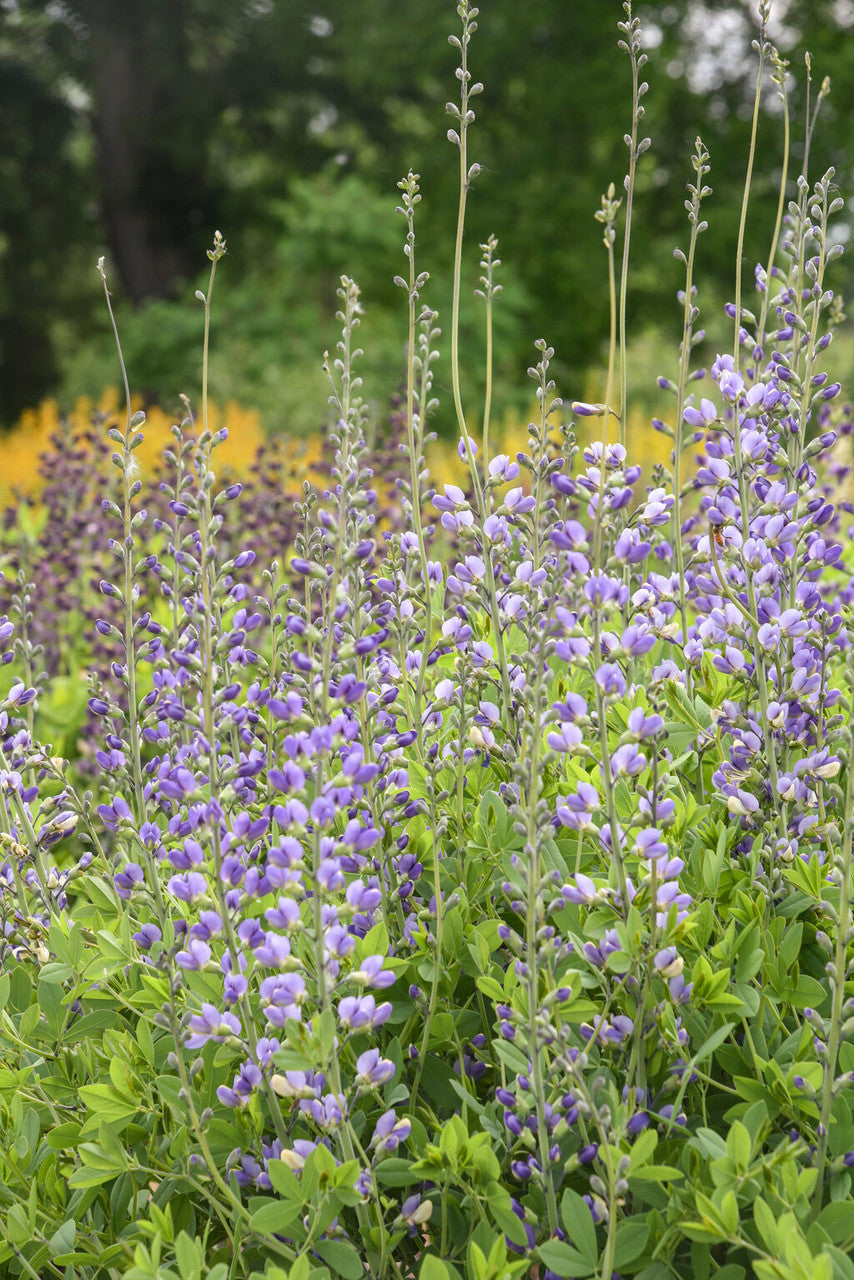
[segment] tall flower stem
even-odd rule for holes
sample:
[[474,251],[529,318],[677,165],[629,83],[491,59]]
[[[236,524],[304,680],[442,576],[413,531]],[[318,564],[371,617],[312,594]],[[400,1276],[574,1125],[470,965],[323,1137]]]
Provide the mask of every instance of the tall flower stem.
[[[182,1054],[179,1051],[176,1055],[176,1067],[182,1087],[181,1091],[189,1111],[191,1124],[199,1142],[205,1164],[212,1181],[227,1202],[230,1212],[243,1221],[245,1226],[249,1227],[251,1215],[239,1198],[223,1178],[215,1161],[196,1107],[191,1083]],[[180,1032],[173,994],[167,1006],[169,1026],[176,1044],[180,1044]],[[292,1262],[296,1255],[289,1247],[280,1243],[278,1251]]]
[[836,925],[836,937],[833,958],[826,968],[832,988],[831,1009],[828,1021],[829,1030],[819,1113],[818,1138],[815,1162],[818,1174],[812,1200],[812,1219],[816,1219],[822,1207],[826,1174],[828,1141],[838,1057],[844,1020],[845,987],[849,969],[849,953],[852,918],[851,901],[852,861],[852,840],[854,836],[854,735],[849,735],[849,743],[842,843],[835,867],[840,896]]
[[[134,599],[134,568],[133,557],[134,537],[133,497],[139,492],[140,485],[134,474],[135,464],[133,457],[135,420],[132,414],[129,380],[106,276],[103,256],[98,264],[121,371],[125,401],[126,420],[122,446],[122,510],[123,532],[122,556],[124,572],[123,585],[123,627],[127,697],[128,730],[135,812],[138,826],[144,821],[146,811],[141,760],[141,727],[139,715],[133,609]],[[146,868],[148,882],[154,897],[156,911],[161,924],[166,920],[166,912],[158,866],[150,850],[139,842]]]
[[[460,438],[464,444],[482,532],[488,513],[485,494],[476,462],[474,447],[469,434],[462,403],[460,383],[459,332],[462,256],[468,191],[471,182],[480,171],[480,165],[468,163],[468,128],[475,118],[469,100],[483,89],[481,83],[472,84],[467,62],[468,44],[477,27],[476,18],[479,11],[466,0],[459,0],[458,12],[463,24],[462,37],[451,36],[451,43],[460,50],[461,60],[458,76],[461,86],[461,107],[449,104],[448,108],[457,120],[459,128],[448,130],[449,139],[457,145],[459,153],[460,188],[455,239],[451,320],[451,372],[453,400]],[[485,545],[484,556],[488,602],[493,625],[496,654],[499,667],[506,725],[512,723],[512,695],[503,636],[492,555]]]
[[482,288],[475,291],[476,295],[484,298],[486,307],[485,328],[486,349],[485,354],[485,387],[482,437],[483,459],[483,476],[485,485],[488,478],[488,466],[490,458],[490,435],[493,389],[494,364],[493,349],[493,313],[494,301],[501,292],[501,285],[495,283],[494,276],[495,270],[500,264],[500,260],[494,255],[499,243],[494,235],[490,235],[485,243],[480,246],[483,254],[481,265],[483,272],[480,281]]
[[[352,439],[355,411],[353,394],[360,381],[353,376],[353,362],[359,353],[353,349],[353,336],[358,325],[360,308],[358,287],[350,278],[342,277],[340,293],[344,309],[337,314],[343,326],[335,368],[342,378],[339,394],[327,358],[325,366],[333,387],[331,401],[339,415],[336,467],[338,474],[335,537],[327,600],[327,624],[322,647],[319,698],[317,708],[320,724],[327,725],[330,719],[330,689],[335,631],[335,613],[341,588],[352,499],[348,483],[353,456]],[[321,825],[315,822],[311,843],[312,890],[311,902],[313,946],[319,1020],[321,1026],[334,1017],[324,955],[323,897],[320,886],[320,866],[323,859]],[[344,1099],[338,1053],[334,1049],[322,1066],[336,1099],[341,1099],[345,1113],[337,1135],[345,1161],[356,1160],[355,1137]],[[379,1258],[368,1244],[370,1236],[370,1219],[366,1204],[355,1206],[360,1232],[371,1254],[371,1264],[380,1277],[385,1271],[385,1248],[381,1246]],[[322,795],[326,780],[326,752],[320,752],[314,779],[315,795]],[[383,1236],[381,1223],[377,1234]]]
[[[692,195],[689,212],[690,232],[687,256],[676,250],[685,265],[685,293],[683,315],[683,327],[678,374],[674,436],[674,466],[673,485],[675,505],[674,518],[675,522],[674,541],[679,582],[679,600],[683,646],[688,639],[688,627],[685,582],[685,568],[681,510],[682,488],[682,455],[684,447],[683,415],[693,342],[693,326],[698,314],[692,302],[694,263],[698,237],[707,226],[699,218],[701,201],[711,190],[703,185],[703,178],[709,171],[708,154],[698,136],[696,141],[693,163],[696,178],[695,185],[688,187]],[[692,676],[689,668],[687,673],[688,687],[690,693]]]
[[651,146],[649,137],[638,142],[638,126],[645,113],[639,99],[647,92],[648,85],[639,81],[639,73],[648,59],[640,50],[640,33],[639,20],[632,17],[632,0],[625,0],[623,7],[627,20],[617,25],[626,38],[618,42],[620,48],[629,55],[632,78],[632,116],[630,132],[625,138],[629,153],[629,167],[624,183],[626,203],[619,301],[620,399],[619,414],[619,442],[625,446],[627,430],[626,414],[627,408],[627,347],[626,330],[628,281],[633,207],[638,158]]
[[613,388],[617,349],[617,301],[616,268],[614,248],[616,233],[614,224],[617,212],[622,202],[616,198],[614,183],[610,183],[606,192],[601,199],[601,208],[595,212],[594,218],[604,226],[603,243],[607,254],[608,270],[609,318],[609,335],[607,371],[604,398],[604,404],[609,411],[612,407]]
[[[607,705],[604,693],[596,681],[596,701],[599,730],[601,761],[601,774],[605,796],[605,808],[611,837],[613,862],[617,875],[618,888],[621,900],[621,913],[625,916],[629,909],[628,885],[620,840],[620,831],[617,813],[607,727]],[[594,602],[593,609],[593,650],[597,663],[601,654],[601,620],[600,611]]]
[[[60,913],[48,883],[49,875],[38,839],[28,815],[25,803],[15,788],[10,788],[9,794],[19,827],[22,833],[37,873],[43,899],[51,917]],[[10,763],[2,747],[0,747],[0,767],[8,774],[12,772]],[[8,813],[4,799],[3,808],[8,824]],[[14,855],[9,861],[15,866]],[[16,883],[19,875],[16,870]]]
[[418,185],[418,175],[410,171],[405,180],[398,184],[403,191],[403,206],[400,210],[408,220],[405,252],[408,262],[408,279],[399,281],[407,289],[408,311],[408,331],[406,389],[406,410],[407,442],[410,466],[410,496],[412,521],[417,540],[424,596],[424,637],[416,680],[415,708],[413,717],[419,757],[424,760],[423,729],[423,705],[428,656],[432,643],[433,608],[429,568],[421,508],[421,468],[426,404],[419,403],[418,430],[415,424],[415,377],[416,305],[419,299],[419,291],[428,278],[426,273],[416,274],[415,259],[414,208],[421,198]]
[[[765,67],[774,50],[766,38],[766,26],[770,11],[769,0],[762,0],[760,7],[761,30],[758,44],[759,60],[752,118],[748,162],[741,207],[736,253],[734,342],[733,347],[734,370],[738,373],[740,361],[742,262],[747,215],[756,149],[762,86]],[[745,563],[745,575],[752,634],[752,645],[756,666],[756,684],[762,712],[762,722],[771,781],[776,795],[777,767],[776,753],[767,714],[767,681],[764,655],[757,639],[758,626],[756,591],[752,569]],[[733,438],[735,471],[738,483],[742,536],[747,537],[750,526],[750,503],[747,471],[745,467],[741,439],[742,425],[736,402],[733,414]],[[785,836],[785,821],[781,811],[778,816],[781,836]],[[713,548],[714,539],[709,538]]]
[[419,1089],[433,1022],[437,1010],[444,923],[444,910],[441,889],[440,854],[437,833],[437,819],[435,777],[430,776],[429,781],[429,801],[431,848],[434,889],[436,908],[435,941],[435,952],[428,1008],[425,1016],[421,1042],[415,1075],[410,1094],[409,1106],[413,1114]]
[[[773,50],[772,59],[774,69],[773,80],[780,85],[780,99],[783,105],[783,154],[776,215],[767,261],[765,290],[762,299],[757,330],[757,347],[764,347],[774,267],[786,203],[788,174],[791,146],[791,135],[789,103],[786,87],[786,65]],[[754,376],[758,368],[758,364],[754,368]],[[809,139],[805,147],[808,152]]]
[[[733,356],[736,373],[739,369],[740,359],[740,347],[742,272],[744,243],[758,132],[759,113],[764,72],[767,61],[772,53],[772,47],[766,40],[766,26],[770,11],[770,0],[762,0],[760,7],[761,32],[758,44],[759,62],[753,106],[748,161],[740,212],[736,251],[734,298],[735,313],[734,322]],[[737,441],[736,458],[740,469],[740,428],[736,413],[735,426],[735,436]]]
[[[216,232],[213,250],[208,251],[211,267],[208,289],[204,296],[204,327],[202,377],[202,430],[200,440],[200,476],[201,498],[199,514],[200,549],[200,583],[202,594],[202,649],[203,655],[202,688],[203,720],[208,753],[208,789],[212,810],[210,826],[214,865],[214,891],[233,972],[238,972],[240,951],[220,872],[223,858],[218,812],[220,808],[220,781],[215,707],[214,638],[214,591],[216,570],[210,531],[212,516],[211,490],[214,482],[213,472],[208,468],[212,443],[208,416],[208,381],[211,303],[218,261],[225,255],[226,246],[221,234]],[[257,1040],[253,1012],[247,992],[243,992],[238,1002],[245,1034],[253,1060],[257,1061]],[[277,1136],[282,1142],[287,1142],[287,1132],[278,1102],[267,1077],[263,1075],[261,1085]]]
[[525,851],[527,858],[526,929],[526,987],[529,1049],[532,1068],[531,1080],[537,1112],[537,1139],[542,1175],[545,1183],[546,1201],[550,1235],[558,1225],[557,1203],[551,1171],[545,1090],[542,1067],[539,1022],[539,976],[538,933],[540,923],[538,907],[541,895],[540,842],[537,817],[541,779],[539,753],[542,734],[542,655],[537,655],[538,675],[535,689],[530,756],[526,764],[529,775],[527,802],[527,835]]

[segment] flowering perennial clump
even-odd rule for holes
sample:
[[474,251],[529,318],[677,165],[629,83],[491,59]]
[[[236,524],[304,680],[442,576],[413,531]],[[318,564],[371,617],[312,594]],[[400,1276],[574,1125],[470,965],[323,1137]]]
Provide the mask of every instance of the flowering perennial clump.
[[[454,264],[451,387],[466,478],[434,491],[427,469],[438,318],[416,259],[417,174],[400,182],[409,341],[405,383],[389,436],[369,450],[356,344],[362,306],[356,283],[341,279],[338,350],[326,358],[333,421],[328,484],[283,507],[277,462],[249,505],[240,483],[219,479],[206,391],[213,289],[226,242],[216,233],[204,306],[204,374],[200,413],[179,425],[148,506],[135,456],[144,438],[142,414],[109,429],[115,482],[101,490],[72,449],[48,495],[48,541],[65,515],[74,538],[50,575],[31,581],[37,547],[21,546],[0,636],[8,679],[0,713],[0,1068],[2,1267],[8,1276],[261,1277],[489,1278],[758,1276],[763,1280],[850,1277],[854,1230],[854,961],[851,895],[853,822],[850,507],[834,500],[836,440],[851,433],[851,412],[822,363],[841,313],[829,282],[836,246],[833,174],[800,177],[755,276],[757,309],[744,307],[737,272],[732,347],[698,369],[695,282],[710,160],[699,139],[693,158],[677,366],[659,381],[673,397],[671,465],[646,482],[626,449],[625,311],[633,181],[644,151],[641,29],[628,4],[619,30],[634,84],[620,287],[614,258],[620,205],[611,186],[601,208],[615,333],[602,402],[563,404],[551,373],[554,350],[539,340],[530,374],[540,409],[524,452],[490,455],[488,407],[478,442],[464,416],[459,349],[460,248]],[[460,158],[460,245],[469,189],[479,172],[468,156],[475,95],[468,59],[478,11],[462,0],[452,141]],[[84,741],[56,741],[50,706],[86,663],[88,721]],[[51,643],[53,609],[73,610],[89,631],[74,656]],[[785,68],[767,38],[762,4],[758,85],[770,69],[787,111]],[[488,327],[500,295],[494,237],[480,264]],[[591,419],[601,438],[579,447],[576,419]]]

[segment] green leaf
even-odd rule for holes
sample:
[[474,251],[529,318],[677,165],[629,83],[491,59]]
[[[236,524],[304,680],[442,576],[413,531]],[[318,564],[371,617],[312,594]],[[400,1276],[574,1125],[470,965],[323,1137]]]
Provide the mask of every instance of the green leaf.
[[643,1166],[636,1171],[629,1171],[629,1177],[641,1181],[665,1182],[682,1180],[685,1176],[684,1172],[675,1166],[650,1164]]
[[521,1247],[527,1247],[527,1236],[523,1222],[513,1211],[511,1204],[511,1197],[505,1188],[499,1184],[494,1184],[487,1189],[486,1198],[489,1210],[496,1224],[512,1243]]
[[695,1147],[705,1158],[716,1159],[726,1156],[726,1143],[714,1130],[704,1127],[700,1127],[689,1141],[689,1145]]
[[357,1252],[350,1244],[341,1241],[325,1240],[317,1243],[315,1247],[318,1254],[335,1273],[341,1276],[346,1280],[364,1280],[365,1270]]
[[590,1210],[583,1198],[571,1189],[566,1189],[561,1200],[561,1218],[572,1244],[586,1260],[595,1264],[598,1258],[598,1249],[595,1226]]
[[127,963],[133,959],[113,934],[106,930],[98,930],[97,935],[100,945],[101,955],[107,960]]
[[281,1160],[269,1159],[267,1169],[268,1175],[274,1190],[287,1199],[297,1202],[303,1204],[303,1196],[300,1184],[292,1170]]
[[136,1114],[140,1105],[135,1101],[130,1101],[110,1085],[96,1084],[79,1088],[79,1094],[91,1114],[84,1127],[86,1131],[90,1131],[102,1124],[128,1120]]
[[698,1065],[713,1054],[716,1049],[727,1039],[736,1023],[727,1022],[711,1034],[703,1043],[692,1059],[692,1066]]
[[649,1236],[650,1230],[648,1223],[640,1220],[626,1220],[618,1224],[614,1260],[614,1269],[621,1270],[636,1260],[645,1250]]
[[834,1246],[829,1244],[825,1250],[826,1255],[830,1257],[834,1267],[834,1272],[836,1280],[854,1280],[854,1262],[850,1256]]
[[98,876],[91,876],[87,875],[86,884],[87,897],[92,904],[108,918],[115,916],[119,909],[119,901],[112,886]]
[[311,1068],[312,1062],[310,1056],[297,1050],[285,1048],[277,1051],[273,1059],[275,1065],[280,1071],[297,1070],[306,1070]]
[[760,1196],[754,1201],[753,1206],[754,1221],[761,1238],[771,1253],[776,1255],[779,1251],[779,1237],[776,1219],[771,1209]]
[[479,975],[476,980],[476,985],[479,990],[492,999],[497,1002],[503,1002],[505,998],[505,994],[501,985],[496,979],[489,975]]
[[544,1264],[558,1275],[569,1280],[580,1280],[594,1273],[596,1266],[595,1261],[591,1263],[579,1252],[564,1242],[556,1241],[549,1241],[539,1245],[538,1252],[540,1257]]
[[179,1234],[174,1244],[176,1259],[180,1270],[181,1280],[199,1280],[204,1262],[204,1251],[200,1242],[182,1230]]
[[177,1075],[162,1075],[155,1078],[154,1083],[158,1097],[162,1097],[178,1120],[185,1120],[188,1114],[186,1105],[180,1097],[181,1083]]
[[443,1261],[435,1255],[426,1255],[423,1260],[419,1273],[419,1280],[451,1280],[451,1274],[444,1261]]
[[300,1217],[302,1209],[302,1202],[275,1200],[270,1200],[252,1213],[250,1223],[252,1230],[264,1235],[284,1233],[289,1226]]
[[750,1162],[752,1153],[752,1146],[749,1133],[743,1124],[736,1119],[732,1125],[727,1136],[726,1143],[728,1153],[734,1161],[739,1173],[743,1173],[747,1168]]
[[711,1242],[719,1242],[723,1234],[717,1229],[701,1222],[693,1221],[684,1221],[679,1224],[680,1231],[690,1240],[702,1243]]
[[822,1211],[817,1220],[819,1226],[823,1229],[830,1241],[834,1244],[841,1244],[854,1235],[854,1205],[850,1200],[828,1203]]
[[48,1242],[53,1255],[65,1254],[71,1251],[76,1240],[77,1222],[71,1218],[63,1222]]
[[54,1150],[62,1151],[76,1149],[80,1136],[81,1128],[79,1124],[69,1122],[57,1126],[46,1135],[47,1146]]
[[413,1173],[410,1161],[402,1158],[392,1157],[379,1163],[376,1168],[376,1178],[382,1185],[393,1186],[407,1186],[419,1181],[418,1175]]
[[799,955],[803,933],[803,924],[799,922],[792,922],[784,931],[778,947],[778,956],[786,971],[790,968]]
[[99,1186],[120,1176],[121,1171],[113,1169],[108,1170],[104,1169],[100,1170],[86,1167],[74,1170],[68,1179],[68,1185],[73,1188],[90,1188]]

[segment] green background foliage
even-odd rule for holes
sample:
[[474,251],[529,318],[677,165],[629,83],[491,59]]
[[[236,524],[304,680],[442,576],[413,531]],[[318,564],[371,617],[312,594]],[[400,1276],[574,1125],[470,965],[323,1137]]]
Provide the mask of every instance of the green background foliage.
[[[333,343],[334,291],[342,271],[360,280],[365,300],[366,391],[382,401],[401,371],[404,332],[390,267],[402,238],[395,185],[410,167],[421,173],[424,196],[417,228],[421,270],[448,262],[455,219],[457,164],[443,134],[453,54],[445,42],[454,6],[445,0],[130,0],[8,0],[0,12],[0,165],[0,421],[7,423],[45,393],[92,394],[116,377],[93,263],[107,249],[115,292],[138,309],[123,330],[134,388],[172,401],[197,365],[197,318],[187,304],[213,226],[223,230],[233,260],[222,297],[213,391],[261,408],[269,428],[310,431],[325,400],[319,355]],[[592,216],[609,179],[620,189],[625,165],[629,64],[615,53],[620,5],[594,0],[484,0],[472,72],[484,83],[470,157],[483,166],[469,202],[463,330],[480,331],[475,299],[479,242],[497,234],[504,294],[496,315],[497,377],[506,404],[529,360],[532,338],[544,333],[557,350],[557,373],[579,393],[590,370],[600,364],[608,317],[599,229]],[[634,331],[675,330],[680,269],[670,255],[684,235],[679,195],[690,176],[689,155],[699,131],[712,156],[710,222],[699,265],[707,319],[731,292],[732,258],[749,131],[749,8],[738,1],[671,0],[639,7],[650,54],[646,125],[654,145],[639,167],[630,306]],[[814,174],[834,163],[842,193],[850,189],[854,64],[851,7],[829,0],[792,0],[778,6],[775,39],[792,64],[793,159],[800,165],[805,107],[803,49],[813,50],[814,90],[827,74],[834,84],[813,149]],[[746,272],[767,248],[753,233],[771,223],[778,176],[770,162],[759,177],[746,242]],[[782,124],[771,87],[760,142],[767,157],[782,154]],[[450,288],[440,269],[424,295],[446,319]]]

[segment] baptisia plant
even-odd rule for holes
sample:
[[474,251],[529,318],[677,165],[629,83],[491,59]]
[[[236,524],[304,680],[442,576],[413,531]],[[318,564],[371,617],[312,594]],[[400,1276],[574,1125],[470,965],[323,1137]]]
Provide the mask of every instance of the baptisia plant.
[[618,30],[633,86],[623,195],[611,183],[596,215],[603,232],[612,332],[602,400],[565,402],[557,395],[554,349],[541,339],[529,372],[537,401],[526,448],[513,456],[492,450],[492,329],[500,294],[497,238],[481,244],[486,404],[468,406],[460,327],[467,203],[481,169],[471,161],[477,9],[461,0],[455,47],[459,101],[449,105],[460,180],[449,331],[460,475],[434,488],[427,467],[439,330],[430,276],[416,264],[419,175],[400,181],[408,356],[390,437],[399,443],[393,501],[388,498],[389,439],[378,441],[358,372],[361,292],[341,278],[338,348],[324,359],[331,389],[327,483],[283,509],[279,464],[261,462],[248,489],[219,472],[207,394],[214,287],[227,245],[215,235],[203,305],[203,378],[198,420],[189,403],[152,493],[137,470],[142,417],[109,428],[117,481],[95,512],[113,568],[99,570],[99,596],[80,583],[80,609],[96,618],[89,674],[94,746],[66,762],[46,734],[56,660],[41,653],[45,583],[29,585],[24,562],[0,628],[1,662],[17,672],[0,705],[0,1005],[3,1274],[284,1280],[631,1276],[851,1280],[854,1241],[852,1080],[852,676],[845,516],[830,450],[852,424],[824,360],[841,311],[829,283],[841,197],[807,168],[816,110],[809,109],[803,169],[789,200],[788,141],[768,259],[756,269],[756,309],[743,305],[741,264],[763,82],[771,71],[789,138],[788,71],[767,38],[768,4],[760,6],[757,88],[728,348],[700,369],[699,280],[712,159],[698,138],[688,190],[687,247],[678,249],[679,348],[669,377],[671,465],[645,478],[630,449],[627,345],[635,187],[645,151],[643,31],[628,2]]

